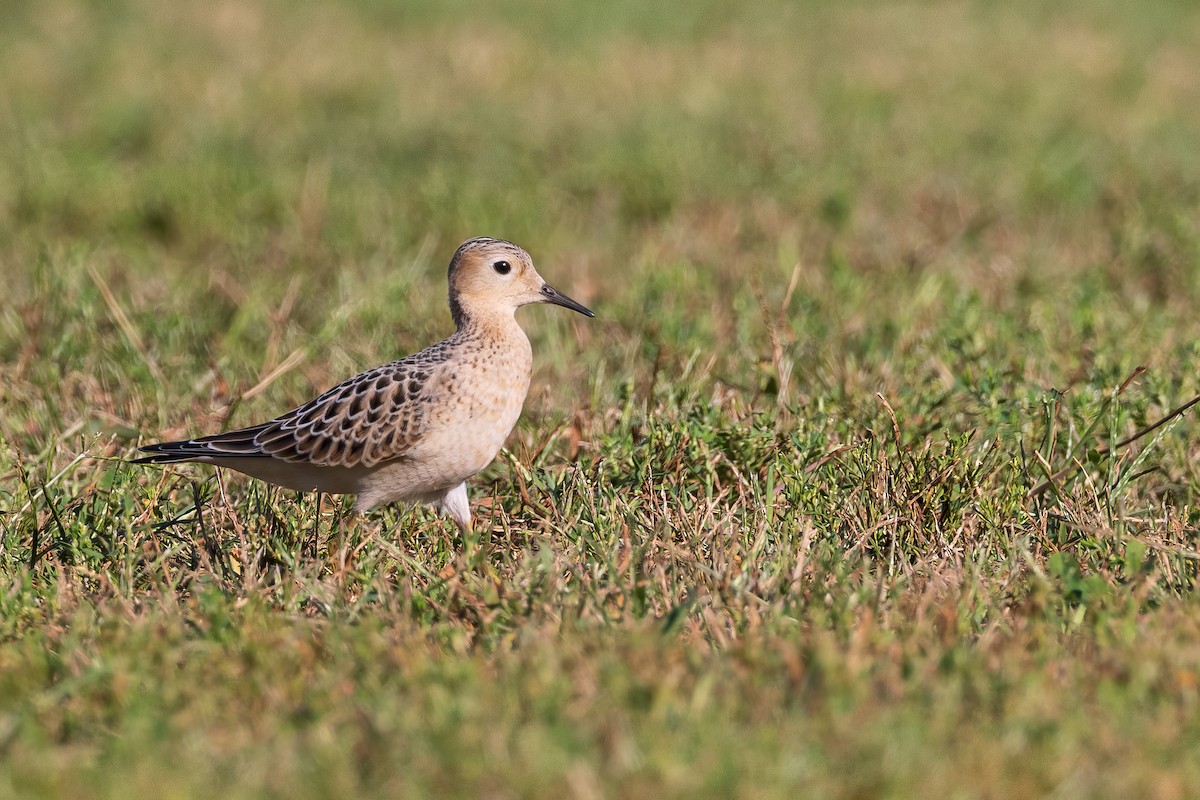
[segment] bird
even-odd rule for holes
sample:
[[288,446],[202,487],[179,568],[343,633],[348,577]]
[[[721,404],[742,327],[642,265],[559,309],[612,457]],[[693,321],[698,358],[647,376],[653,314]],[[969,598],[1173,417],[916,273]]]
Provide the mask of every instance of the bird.
[[353,376],[309,401],[267,422],[218,434],[141,446],[139,464],[203,463],[228,468],[293,490],[356,495],[354,513],[361,515],[380,505],[400,501],[431,505],[465,532],[472,530],[466,480],[493,462],[519,417],[531,382],[533,348],[514,315],[518,307],[548,302],[594,318],[593,311],[544,282],[524,248],[504,239],[480,237],[467,240],[455,251],[448,268],[449,305],[456,331],[449,337],[418,352]]

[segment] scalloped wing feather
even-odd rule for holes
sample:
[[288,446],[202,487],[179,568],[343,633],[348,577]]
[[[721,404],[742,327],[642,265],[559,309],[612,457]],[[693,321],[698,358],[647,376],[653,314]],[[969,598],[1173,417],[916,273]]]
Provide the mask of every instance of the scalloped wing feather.
[[263,424],[184,441],[158,443],[140,448],[151,455],[137,461],[159,463],[239,457],[271,457],[289,462],[315,465],[369,468],[404,456],[420,440],[424,431],[431,381],[444,354],[437,346],[412,356],[368,371],[337,385],[311,401],[275,419]]
[[370,467],[401,457],[418,442],[423,431],[432,366],[409,360],[402,360],[365,372],[331,389],[312,401],[262,426],[253,436],[253,443],[261,453],[286,461],[307,463],[321,466]]

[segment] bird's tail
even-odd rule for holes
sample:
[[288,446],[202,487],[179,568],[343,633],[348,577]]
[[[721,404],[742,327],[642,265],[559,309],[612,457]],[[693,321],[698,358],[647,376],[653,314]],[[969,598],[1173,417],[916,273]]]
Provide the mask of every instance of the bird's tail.
[[138,451],[150,454],[134,460],[133,463],[165,464],[204,460],[221,457],[229,457],[264,456],[268,455],[257,443],[255,438],[267,425],[260,425],[193,439],[158,443],[142,446]]
[[131,463],[140,464],[164,464],[186,462],[211,454],[203,445],[198,445],[192,440],[165,442],[139,447],[139,452],[149,453],[149,455],[133,459]]

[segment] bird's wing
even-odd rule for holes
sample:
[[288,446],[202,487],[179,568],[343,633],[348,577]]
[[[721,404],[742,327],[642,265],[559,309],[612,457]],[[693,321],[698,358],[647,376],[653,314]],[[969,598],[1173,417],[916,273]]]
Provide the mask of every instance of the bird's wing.
[[437,372],[437,364],[423,353],[364,372],[336,386],[311,401],[275,419],[259,425],[195,439],[147,446],[141,450],[152,454],[143,461],[164,462],[229,457],[272,457],[285,461],[320,466],[369,467],[401,457],[419,442],[424,431],[432,379]]
[[322,466],[369,467],[402,456],[419,441],[424,430],[430,380],[435,371],[434,366],[411,360],[402,360],[368,371],[348,380],[302,406],[262,426],[253,436],[253,444],[264,453],[289,462],[304,462]]

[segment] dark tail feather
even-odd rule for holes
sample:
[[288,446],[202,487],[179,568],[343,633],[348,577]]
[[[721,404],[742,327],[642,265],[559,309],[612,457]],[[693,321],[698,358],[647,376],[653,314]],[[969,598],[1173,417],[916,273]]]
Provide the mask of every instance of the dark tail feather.
[[138,451],[151,454],[131,461],[138,464],[163,464],[184,462],[213,457],[244,457],[267,456],[254,441],[256,435],[264,429],[265,425],[236,430],[195,439],[157,443],[140,447]]
[[192,441],[186,441],[167,442],[144,446],[139,448],[139,452],[151,453],[149,455],[134,459],[130,463],[141,464],[163,464],[184,462],[208,455],[212,455],[211,451],[201,445],[197,445]]

